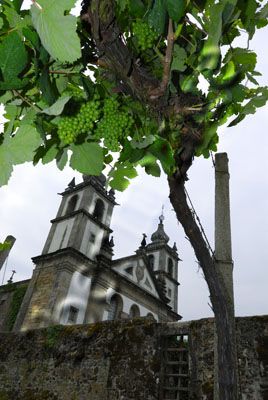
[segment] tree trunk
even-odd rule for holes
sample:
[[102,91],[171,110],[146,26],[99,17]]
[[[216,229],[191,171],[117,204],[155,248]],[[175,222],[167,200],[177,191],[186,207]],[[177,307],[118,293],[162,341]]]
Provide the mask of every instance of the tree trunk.
[[184,185],[184,181],[173,176],[168,178],[170,193],[170,200],[174,208],[178,220],[183,227],[186,234],[190,241],[204,274],[209,289],[211,301],[215,317],[217,335],[218,361],[219,400],[238,400],[238,389],[236,362],[235,328],[233,308],[228,300],[228,292],[221,275],[215,267],[215,259],[211,256],[205,241],[199,228],[187,203]]

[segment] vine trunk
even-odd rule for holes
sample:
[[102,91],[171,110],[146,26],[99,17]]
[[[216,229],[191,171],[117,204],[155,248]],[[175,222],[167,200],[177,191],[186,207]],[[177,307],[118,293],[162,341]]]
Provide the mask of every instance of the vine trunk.
[[174,176],[168,178],[170,193],[169,197],[175,211],[178,220],[183,227],[186,234],[189,239],[202,270],[209,289],[210,297],[215,317],[217,337],[218,363],[218,372],[219,400],[238,400],[238,382],[236,365],[235,324],[233,308],[229,301],[228,293],[221,275],[217,270],[213,256],[211,256],[208,248],[191,210],[188,205],[185,192],[184,181]]

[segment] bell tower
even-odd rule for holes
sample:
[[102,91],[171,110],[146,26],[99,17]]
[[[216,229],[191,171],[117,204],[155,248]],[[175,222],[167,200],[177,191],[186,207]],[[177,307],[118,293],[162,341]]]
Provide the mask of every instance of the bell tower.
[[[74,178],[69,184],[65,191],[61,193],[62,199],[56,218],[51,221],[51,227],[41,255],[32,259],[36,266],[14,326],[13,331],[39,328],[59,323],[66,322],[66,315],[79,323],[84,323],[89,295],[94,277],[100,265],[97,259],[99,254],[103,252],[103,244],[109,241],[109,236],[112,231],[110,226],[113,209],[116,204],[113,190],[107,192],[105,175],[97,176],[83,176],[83,182],[76,184]],[[66,297],[71,301],[71,305],[66,306]]]
[[163,211],[159,218],[159,223],[156,231],[152,234],[151,238],[151,242],[146,247],[146,253],[149,259],[150,265],[156,277],[161,283],[165,285],[165,294],[169,301],[168,305],[172,308],[173,311],[177,312],[178,308],[178,288],[179,284],[178,279],[178,263],[180,260],[177,250],[176,243],[174,243],[173,247],[170,247],[168,243],[169,241],[169,237],[166,233],[164,229],[164,217]]
[[80,252],[94,261],[100,250],[102,242],[112,231],[110,228],[111,219],[114,205],[116,204],[113,190],[107,192],[105,188],[106,179],[104,175],[97,177],[84,175],[82,183],[75,185],[74,178],[62,194],[62,200],[56,218],[51,221],[52,225],[42,253],[42,255],[52,253],[65,248],[73,248]]

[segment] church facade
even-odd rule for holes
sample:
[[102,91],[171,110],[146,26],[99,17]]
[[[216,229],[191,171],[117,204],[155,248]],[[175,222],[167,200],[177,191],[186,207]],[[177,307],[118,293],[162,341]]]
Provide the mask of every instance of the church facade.
[[[178,321],[181,317],[178,313],[178,266],[179,258],[176,246],[168,246],[169,238],[164,230],[163,216],[160,216],[158,227],[151,237],[151,241],[147,244],[145,236],[135,254],[118,259],[113,259],[113,239],[110,225],[115,202],[114,190],[106,191],[106,178],[102,175],[98,177],[90,176],[83,176],[83,182],[78,184],[73,180],[62,194],[62,200],[56,218],[51,221],[52,225],[41,255],[33,258],[35,267],[13,326],[14,331],[39,328],[57,324],[80,324],[124,318],[143,317],[153,318],[158,322]],[[6,293],[3,286],[0,295],[0,308]]]

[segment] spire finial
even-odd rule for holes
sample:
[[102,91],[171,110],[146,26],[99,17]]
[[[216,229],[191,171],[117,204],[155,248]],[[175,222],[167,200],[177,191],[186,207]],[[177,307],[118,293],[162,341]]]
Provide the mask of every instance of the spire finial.
[[165,220],[164,213],[164,205],[162,205],[162,210],[161,214],[159,218],[160,223],[163,224],[164,218]]

